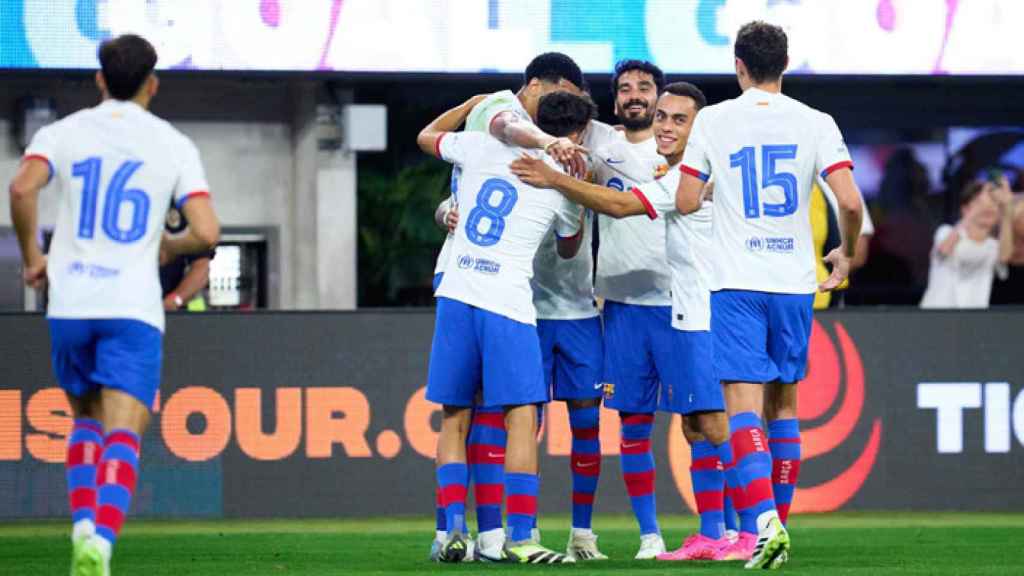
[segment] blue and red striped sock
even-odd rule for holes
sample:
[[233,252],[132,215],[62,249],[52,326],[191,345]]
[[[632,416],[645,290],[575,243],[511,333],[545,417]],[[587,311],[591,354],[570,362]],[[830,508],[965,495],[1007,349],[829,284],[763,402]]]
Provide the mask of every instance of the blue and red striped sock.
[[138,435],[127,429],[113,429],[105,436],[103,452],[97,467],[97,520],[96,534],[113,545],[122,527],[129,510],[137,484],[139,461],[140,440]]
[[97,504],[97,477],[96,466],[100,460],[104,445],[102,424],[92,418],[78,418],[74,420],[66,455],[66,477],[72,521],[76,527],[76,531],[81,530],[92,533],[95,527]]
[[436,514],[435,518],[436,528],[438,532],[447,532],[446,512],[441,491],[439,486],[436,486],[435,491],[435,498]]
[[726,529],[740,531],[737,510],[742,507],[743,497],[742,485],[739,474],[736,468],[731,442],[726,442],[718,446],[718,455],[723,467],[723,473],[725,480],[725,495],[723,508],[725,519]]
[[536,501],[539,488],[539,479],[536,474],[520,473],[506,473],[504,479],[505,491],[507,495],[507,522],[511,532],[508,539],[513,542],[528,541],[531,537],[531,529],[535,526],[536,512]]
[[770,422],[768,426],[769,445],[773,461],[772,478],[773,489],[776,506],[781,521],[786,524],[799,474],[801,461],[801,441],[798,419],[782,419]]
[[651,438],[654,418],[654,414],[628,414],[622,413],[621,421],[620,458],[624,480],[634,513],[639,525],[641,535],[658,533],[659,529],[656,516],[656,503],[654,490],[655,476],[655,464],[651,448]]
[[437,468],[436,472],[437,482],[445,511],[445,524],[449,531],[456,530],[464,530],[465,522],[465,505],[467,489],[466,485],[468,480],[468,468],[466,464],[456,462],[443,465]]
[[[723,512],[725,527],[726,530],[738,531],[739,529],[736,511],[733,504],[733,499],[730,495],[730,492],[727,487],[723,503]],[[730,456],[731,454],[731,447],[730,449]]]
[[594,500],[601,469],[601,455],[599,435],[599,406],[579,408],[569,408],[569,417],[572,439],[570,462],[572,477],[572,528],[591,529]]
[[743,412],[730,417],[731,441],[735,462],[735,467],[741,487],[742,498],[734,502],[740,517],[740,528],[742,532],[758,533],[757,519],[763,513],[775,510],[775,503],[771,485],[772,460],[767,441],[760,418],[754,412]]
[[700,533],[709,538],[717,540],[722,537],[724,528],[723,503],[725,482],[721,462],[716,449],[709,441],[696,441],[691,446],[691,461],[690,472],[697,509],[700,519]]
[[474,489],[478,529],[480,533],[502,528],[501,506],[504,494],[504,466],[507,435],[505,428],[503,409],[478,407],[474,411],[473,419],[467,442],[467,460]]

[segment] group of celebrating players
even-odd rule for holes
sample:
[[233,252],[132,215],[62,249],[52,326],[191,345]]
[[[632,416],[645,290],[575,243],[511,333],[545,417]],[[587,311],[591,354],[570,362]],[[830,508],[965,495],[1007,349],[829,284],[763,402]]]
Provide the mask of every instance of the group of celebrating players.
[[[813,293],[836,288],[846,277],[860,228],[862,206],[848,153],[833,119],[781,94],[781,76],[788,63],[786,36],[780,27],[754,21],[739,30],[734,47],[741,97],[708,107],[700,89],[684,81],[665,85],[662,72],[649,62],[625,61],[617,65],[613,81],[620,130],[598,123],[578,65],[562,53],[541,54],[527,68],[522,89],[473,98],[436,118],[417,138],[422,149],[453,164],[452,197],[436,214],[450,232],[436,270],[437,314],[426,397],[444,406],[437,456],[438,531],[431,556],[446,563],[471,559],[541,564],[603,559],[590,523],[600,470],[599,413],[600,402],[620,413],[622,473],[642,535],[636,558],[746,560],[747,568],[777,568],[787,561],[790,543],[784,526],[801,462],[795,384],[805,375]],[[208,250],[220,235],[199,153],[192,141],[147,110],[158,89],[155,48],[140,36],[124,35],[102,43],[96,80],[104,101],[37,131],[10,186],[12,219],[21,246],[26,284],[49,287],[48,317],[54,370],[74,413],[65,461],[73,530],[72,576],[109,576],[111,555],[137,486],[140,442],[160,380],[164,315],[156,264],[159,258]],[[552,398],[567,401],[572,437],[572,525],[566,555],[541,547],[536,528],[538,407]],[[667,553],[656,518],[651,431],[656,410],[682,414],[701,526],[676,552]],[[832,276],[817,286],[807,205],[812,183],[820,176],[837,198],[843,242],[826,257]],[[38,246],[38,196],[52,179],[58,189],[58,216],[48,257]],[[185,234],[163,235],[164,210],[172,199],[190,222]],[[466,489],[473,478],[479,538],[470,541],[465,520]],[[600,237],[596,274],[589,240],[596,212]]]
[[[435,219],[449,231],[435,273],[436,318],[426,395],[444,407],[437,452],[437,531],[430,557],[446,563],[469,560],[547,564],[604,559],[590,522],[601,465],[599,404],[619,411],[621,469],[640,532],[639,560],[744,560],[746,568],[778,568],[788,560],[790,541],[785,525],[801,465],[795,384],[805,376],[814,292],[836,289],[846,278],[861,227],[862,206],[847,148],[832,117],[781,94],[782,75],[788,64],[788,39],[780,27],[758,21],[742,26],[735,39],[735,65],[742,96],[709,107],[701,90],[686,81],[666,85],[662,72],[651,62],[628,60],[618,63],[612,79],[618,128],[599,123],[580,69],[566,54],[543,53],[528,65],[520,91],[477,96],[435,118],[417,137],[424,152],[453,163],[452,196],[438,207]],[[542,546],[536,529],[538,409],[552,399],[567,402],[571,433],[572,525],[565,555]],[[701,528],[668,553],[657,523],[651,434],[656,410],[680,414],[692,453],[691,473]],[[818,285],[808,209],[810,191],[819,177],[836,196],[843,243],[825,257],[832,274]],[[473,483],[479,537],[470,540],[465,520],[467,489]],[[590,238],[596,213],[599,238],[595,273]]]

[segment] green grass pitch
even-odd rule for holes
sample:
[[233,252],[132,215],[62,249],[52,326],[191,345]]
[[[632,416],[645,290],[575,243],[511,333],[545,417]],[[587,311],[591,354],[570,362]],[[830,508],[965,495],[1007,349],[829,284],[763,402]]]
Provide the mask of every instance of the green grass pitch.
[[[613,558],[607,562],[543,567],[484,564],[436,565],[426,559],[433,532],[432,521],[424,518],[405,519],[337,520],[129,521],[118,545],[112,567],[113,576],[207,576],[395,574],[509,574],[526,572],[623,575],[638,574],[658,575],[736,573],[742,570],[740,563],[673,563],[632,561],[639,539],[631,516],[599,516],[594,522],[602,550]],[[843,575],[913,574],[928,575],[961,574],[1024,575],[1024,514],[896,513],[848,513],[794,517],[790,527],[794,547],[785,573]],[[66,522],[0,522],[0,573],[4,575],[66,575],[70,553]],[[664,516],[660,519],[667,544],[673,547],[697,526],[693,516]],[[553,549],[564,549],[569,518],[554,516],[540,520],[544,543]]]

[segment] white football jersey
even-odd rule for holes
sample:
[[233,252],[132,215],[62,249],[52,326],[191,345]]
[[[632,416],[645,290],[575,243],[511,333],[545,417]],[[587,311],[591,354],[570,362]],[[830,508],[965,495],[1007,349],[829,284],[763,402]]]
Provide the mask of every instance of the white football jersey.
[[[615,219],[610,217],[599,217],[599,246],[595,290],[598,296],[621,303],[656,306],[670,306],[670,277],[665,249],[665,225],[640,218]],[[640,143],[631,143],[623,137],[612,136],[590,148],[595,156],[594,183],[628,193],[632,188],[653,181],[666,164],[664,158],[657,153],[657,146],[653,137]]]
[[[517,96],[509,90],[504,90],[490,95],[472,109],[466,120],[464,130],[489,133],[491,121],[499,114],[506,111],[512,111],[520,121],[530,122],[531,119]],[[449,258],[454,235],[449,233],[446,237],[435,265],[434,274],[443,273]],[[451,185],[453,198],[457,187],[460,167],[456,165],[453,172]],[[453,205],[457,207],[457,203],[453,201]]]
[[673,166],[664,177],[632,189],[644,205],[651,220],[662,224],[666,229],[666,248],[671,277],[672,325],[675,329],[687,331],[710,331],[710,296],[709,281],[711,273],[710,248],[712,240],[712,202],[704,202],[699,210],[689,215],[681,215],[676,208],[676,192],[681,175]]
[[[523,183],[510,172],[509,165],[527,151],[521,148],[506,146],[488,134],[467,131],[445,134],[438,143],[441,158],[462,166],[457,196],[460,214],[448,264],[436,295],[457,300],[527,324],[535,324],[536,315],[530,281],[533,275],[533,258],[554,223],[554,231],[565,238],[580,232],[579,209],[555,190],[535,188]],[[554,162],[545,156],[546,161],[557,168]]]
[[[557,235],[553,230],[546,235],[534,259],[534,276],[530,283],[533,289],[533,299],[539,319],[558,320],[571,320],[591,318],[599,315],[594,298],[592,274],[593,274],[592,236],[593,216],[591,210],[586,210],[582,228],[583,237],[578,252],[573,258],[566,259],[557,255]],[[576,210],[577,215],[581,214],[583,209],[577,205]]]
[[813,181],[819,175],[823,178],[834,170],[853,166],[838,127],[831,117],[782,94],[775,94],[752,88],[738,98],[703,108],[697,115],[685,151],[681,170],[706,180],[711,173],[715,178],[714,204],[715,208],[712,290],[731,289],[797,294],[812,294],[817,288],[812,232],[808,210]]
[[92,319],[137,319],[164,330],[164,314],[158,268],[158,253],[168,206],[172,199],[180,206],[191,196],[208,194],[208,186],[196,146],[167,122],[131,102],[108,100],[96,107],[82,110],[37,131],[25,155],[48,160],[59,196],[56,225],[48,256],[49,318]]

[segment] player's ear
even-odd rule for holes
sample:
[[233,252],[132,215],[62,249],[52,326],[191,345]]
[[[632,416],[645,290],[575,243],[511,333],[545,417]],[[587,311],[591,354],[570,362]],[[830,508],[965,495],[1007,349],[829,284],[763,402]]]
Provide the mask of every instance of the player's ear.
[[99,90],[104,97],[107,97],[107,88],[106,83],[101,71],[97,71],[94,77],[96,85]]
[[155,73],[149,76],[146,82],[146,92],[149,98],[153,98],[158,91],[159,87],[159,80]]

